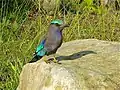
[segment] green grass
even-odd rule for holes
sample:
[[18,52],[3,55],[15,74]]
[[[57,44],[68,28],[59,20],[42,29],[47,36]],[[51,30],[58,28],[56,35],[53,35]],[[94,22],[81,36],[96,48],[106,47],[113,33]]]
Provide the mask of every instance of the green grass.
[[[49,24],[51,20],[48,15],[44,14],[39,14],[30,18],[28,13],[33,11],[32,5],[34,7],[33,2],[31,6],[25,2],[19,2],[19,0],[14,1],[9,4],[13,5],[9,11],[7,7],[7,9],[3,7],[0,9],[2,20],[1,18],[0,27],[1,27],[0,34],[0,89],[3,90],[15,90],[18,84],[19,80],[19,76],[23,66],[25,64],[32,58],[32,55],[41,38],[44,36],[47,30]],[[108,9],[101,7],[94,8],[92,5],[86,5],[84,2],[80,7],[80,4],[76,3],[72,3],[72,5],[76,10],[76,14],[73,13],[72,10],[69,10],[67,15],[64,15],[64,20],[71,25],[69,26],[71,27],[66,28],[63,33],[64,37],[64,42],[65,42],[78,39],[87,39],[89,38],[94,39],[92,38],[103,40],[116,41],[120,42],[120,11],[117,11],[110,7]],[[58,18],[61,10],[56,9],[53,19]],[[80,9],[82,11],[79,13]],[[40,11],[36,12],[39,13],[39,12]]]

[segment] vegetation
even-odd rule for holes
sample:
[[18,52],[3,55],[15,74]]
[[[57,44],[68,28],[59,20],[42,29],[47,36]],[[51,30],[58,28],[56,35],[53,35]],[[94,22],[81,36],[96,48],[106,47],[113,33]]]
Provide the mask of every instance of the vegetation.
[[0,30],[0,90],[15,90],[18,84],[19,76],[19,75],[24,64],[26,64],[32,57],[32,55],[37,45],[46,32],[49,24],[51,20],[57,18],[64,19],[66,23],[70,23],[70,27],[65,29],[64,34],[64,42],[69,41],[77,39],[84,39],[93,38],[103,40],[116,41],[120,41],[120,12],[119,10],[115,10],[114,5],[109,5],[108,7],[99,5],[98,2],[94,2],[94,0],[85,0],[82,2],[77,2],[80,0],[74,0],[74,2],[71,0],[64,0],[67,2],[62,3],[61,7],[54,10],[53,16],[49,16],[42,7],[31,0],[0,0]]

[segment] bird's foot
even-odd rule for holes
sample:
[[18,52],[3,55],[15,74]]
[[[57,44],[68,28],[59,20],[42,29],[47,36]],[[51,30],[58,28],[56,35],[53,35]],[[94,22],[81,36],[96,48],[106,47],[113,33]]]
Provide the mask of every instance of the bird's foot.
[[47,63],[47,64],[51,62],[48,58],[47,56],[44,56],[43,60]]
[[44,60],[47,64],[51,62],[50,60],[44,59]]
[[59,61],[54,57],[52,61],[55,63],[58,63],[59,65]]
[[45,56],[43,60],[48,64],[49,63],[53,62],[59,64],[60,64],[58,60],[54,57],[52,58],[48,58]]

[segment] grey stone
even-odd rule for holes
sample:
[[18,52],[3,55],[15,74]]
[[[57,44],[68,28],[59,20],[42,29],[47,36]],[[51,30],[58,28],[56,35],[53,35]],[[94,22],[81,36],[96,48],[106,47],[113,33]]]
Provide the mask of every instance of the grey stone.
[[35,0],[36,3],[39,9],[40,8],[44,10],[44,11],[51,15],[52,14],[54,14],[57,9],[59,9],[60,4],[60,0]]
[[42,60],[40,60],[34,63],[29,63],[24,66],[20,76],[20,81],[17,90],[120,90],[120,43],[116,42],[112,42],[99,40],[93,39],[87,39],[83,40],[78,40],[72,41],[65,43],[61,46],[57,52],[58,55],[57,58],[61,64],[57,64],[53,63],[47,64]]

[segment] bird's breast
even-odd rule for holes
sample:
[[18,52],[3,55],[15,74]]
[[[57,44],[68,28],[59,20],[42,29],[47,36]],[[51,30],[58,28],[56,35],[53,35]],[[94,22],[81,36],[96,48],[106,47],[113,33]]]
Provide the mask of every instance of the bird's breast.
[[61,39],[62,37],[62,33],[60,31],[56,31],[56,37],[57,37]]
[[57,49],[61,46],[62,42],[62,33],[59,31],[56,31],[48,33],[47,39],[45,44],[45,48],[46,48],[48,53],[50,54],[51,53],[55,53]]

